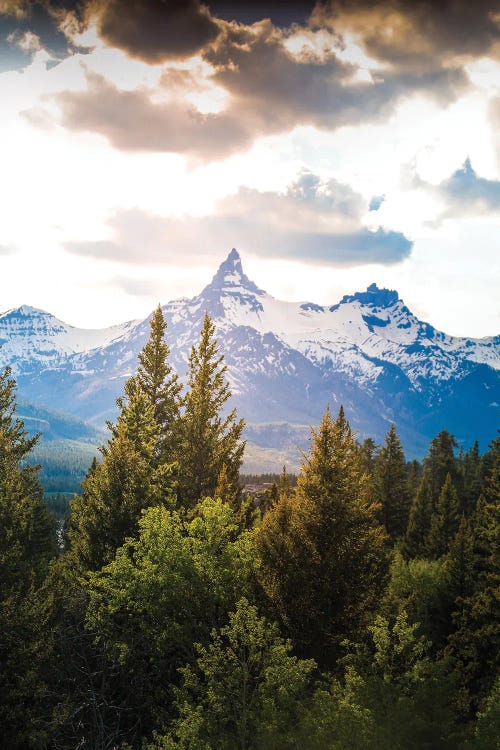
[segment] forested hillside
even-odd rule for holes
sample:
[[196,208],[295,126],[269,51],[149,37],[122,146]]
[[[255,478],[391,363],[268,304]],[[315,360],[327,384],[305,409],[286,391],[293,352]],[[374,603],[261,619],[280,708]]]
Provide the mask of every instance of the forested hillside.
[[36,442],[16,414],[15,383],[8,368],[0,377],[0,716],[5,750],[329,750],[495,750],[500,730],[498,513],[500,494],[500,436],[481,455],[477,445],[459,453],[453,436],[443,429],[431,442],[423,462],[407,462],[394,424],[381,445],[357,439],[341,407],[333,414],[327,406],[295,481],[285,471],[253,495],[242,493],[240,472],[244,454],[243,421],[231,406],[231,396],[212,321],[206,314],[198,343],[191,348],[185,389],[172,368],[162,309],[158,308],[151,320],[149,339],[139,355],[138,370],[127,380],[110,433],[84,479],[82,495],[73,498],[70,519],[63,529],[46,509],[38,470],[32,466]]

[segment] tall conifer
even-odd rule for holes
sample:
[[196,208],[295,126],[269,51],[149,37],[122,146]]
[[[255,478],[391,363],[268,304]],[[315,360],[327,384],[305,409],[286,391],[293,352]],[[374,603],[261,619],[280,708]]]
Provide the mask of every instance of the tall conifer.
[[139,385],[148,398],[154,409],[154,419],[158,427],[157,459],[159,463],[173,461],[176,455],[180,409],[180,395],[182,388],[177,375],[168,361],[170,350],[165,340],[166,322],[160,305],[158,305],[150,321],[150,338],[138,356],[139,364],[136,378]]
[[431,486],[426,472],[425,471],[420,480],[416,495],[411,506],[408,525],[402,547],[404,555],[408,558],[425,557],[428,555],[428,540],[430,529],[433,506]]
[[374,464],[374,481],[377,499],[381,506],[380,518],[392,540],[395,540],[403,536],[407,528],[410,508],[410,498],[407,477],[406,463],[401,443],[394,424],[392,424],[385,438],[385,443],[377,453]]
[[344,638],[353,636],[366,620],[379,595],[386,570],[385,534],[376,517],[377,507],[374,502],[371,482],[365,472],[359,448],[342,409],[334,422],[328,409],[317,432],[313,432],[311,450],[305,458],[294,495],[282,497],[264,517],[258,541],[261,558],[261,582],[275,611],[303,654],[317,659],[321,665],[331,667],[340,653],[340,645]]
[[224,466],[226,493],[231,487],[235,497],[239,494],[238,478],[245,444],[241,439],[245,420],[238,419],[235,408],[224,417],[224,408],[231,395],[226,378],[227,368],[219,354],[215,336],[215,327],[207,313],[204,319],[199,345],[193,346],[189,359],[188,390],[183,400],[184,411],[180,423],[180,460],[181,468],[178,487],[178,501],[182,506],[194,506],[202,497],[214,495]]
[[460,485],[460,481],[458,463],[454,453],[457,444],[454,437],[447,430],[443,430],[431,441],[428,453],[423,462],[424,469],[427,474],[432,498],[433,506],[437,503],[440,493],[449,473],[453,484],[458,491]]
[[8,367],[0,374],[0,721],[2,728],[2,746],[8,748],[27,748],[33,710],[38,691],[41,687],[37,670],[38,649],[37,645],[38,625],[34,620],[32,598],[47,573],[49,560],[56,555],[57,549],[54,523],[44,503],[42,489],[38,479],[38,467],[24,465],[39,436],[29,437],[22,421],[15,416],[16,407],[15,382]]
[[460,516],[458,498],[457,493],[453,485],[450,474],[448,474],[440,494],[432,517],[428,541],[428,550],[431,555],[437,558],[447,553],[458,529],[460,521]]
[[101,449],[103,461],[94,463],[83,483],[83,494],[74,498],[68,534],[72,554],[84,570],[96,570],[109,561],[128,536],[134,535],[141,512],[145,508],[161,503],[172,504],[172,482],[168,465],[157,465],[157,445],[159,429],[154,417],[154,406],[140,386],[137,377],[131,377],[125,385],[125,396],[117,401],[122,409],[114,425],[110,425],[112,437]]

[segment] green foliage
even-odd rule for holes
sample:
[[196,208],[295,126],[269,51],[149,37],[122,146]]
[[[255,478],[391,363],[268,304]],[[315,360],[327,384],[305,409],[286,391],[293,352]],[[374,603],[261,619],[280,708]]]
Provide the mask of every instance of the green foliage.
[[430,555],[436,558],[446,554],[458,530],[460,521],[458,497],[449,473],[442,488],[432,516],[428,540],[427,548]]
[[218,353],[217,345],[214,337],[215,326],[206,313],[198,347],[194,345],[189,358],[188,391],[183,400],[184,410],[180,426],[180,437],[179,458],[182,468],[179,476],[178,493],[179,504],[186,507],[192,507],[203,497],[214,495],[221,472],[225,465],[226,480],[234,489],[235,497],[239,492],[239,474],[244,448],[241,438],[244,421],[238,420],[234,409],[224,417],[223,410],[231,395],[225,376],[227,369]]
[[426,747],[435,750],[456,750],[462,736],[456,725],[456,715],[453,705],[453,683],[440,665],[433,662],[428,654],[429,643],[418,634],[418,626],[409,622],[405,612],[401,611],[391,619],[377,617],[373,626],[369,628],[371,639],[370,647],[359,650],[345,659],[345,671],[343,680],[334,680],[329,689],[318,690],[313,699],[311,708],[306,712],[299,729],[300,742],[296,746],[310,750],[381,750],[386,747],[395,750],[421,750]]
[[15,381],[10,376],[10,368],[0,374],[0,634],[0,720],[2,727],[2,741],[5,747],[22,747],[29,733],[34,698],[42,688],[37,670],[36,650],[35,646],[36,624],[32,608],[33,595],[45,577],[50,559],[57,553],[54,523],[45,506],[36,468],[25,464],[38,437],[29,437],[22,421],[16,417]]
[[428,453],[423,463],[423,467],[428,479],[433,506],[435,505],[448,475],[450,476],[455,489],[459,490],[460,486],[460,480],[458,463],[454,451],[457,445],[453,436],[444,429],[431,441]]
[[492,688],[494,678],[499,673],[500,637],[500,568],[499,564],[500,534],[499,514],[500,508],[499,476],[500,468],[500,444],[493,447],[493,458],[484,489],[484,495],[480,498],[472,520],[472,537],[463,542],[466,570],[463,575],[465,588],[463,595],[457,597],[454,618],[455,629],[450,637],[448,651],[452,656],[462,688],[461,698],[464,713],[473,713]]
[[158,429],[155,455],[158,463],[166,463],[174,461],[176,457],[177,433],[179,428],[180,408],[180,395],[182,388],[177,375],[173,370],[168,360],[170,350],[165,340],[166,322],[159,304],[150,320],[150,338],[139,355],[139,364],[136,378],[139,388],[147,397],[153,408],[153,417]]
[[83,493],[73,501],[68,536],[72,553],[83,570],[96,570],[111,559],[118,547],[122,545],[126,538],[134,534],[141,511],[158,503],[173,504],[172,482],[169,465],[157,464],[156,453],[159,430],[154,418],[154,407],[140,387],[136,378],[130,378],[125,387],[125,397],[119,400],[121,412],[115,425],[109,425],[113,436],[102,449],[103,461],[94,463],[83,484]]
[[360,447],[362,457],[365,470],[369,475],[373,476],[375,468],[375,458],[377,454],[378,450],[377,446],[375,442],[372,438],[368,437],[362,443]]
[[478,442],[476,440],[473,445],[463,456],[460,462],[461,484],[461,507],[463,512],[467,517],[472,514],[476,506],[482,487],[482,478],[481,474],[482,468],[482,464],[479,452]]
[[402,546],[402,549],[406,557],[425,557],[428,553],[428,539],[430,530],[433,507],[431,485],[426,472],[424,472],[419,483],[416,495],[413,501],[410,512],[408,525]]
[[397,540],[403,536],[407,528],[411,502],[409,490],[406,463],[401,443],[393,423],[386,436],[384,445],[379,449],[374,460],[373,473],[375,490],[377,499],[380,504],[380,519],[392,540]]
[[387,615],[396,611],[405,610],[412,624],[418,625],[419,631],[437,650],[444,646],[450,629],[451,608],[454,597],[450,595],[450,570],[446,559],[432,560],[417,558],[406,561],[398,551],[394,556],[391,568],[391,573],[383,608]]
[[218,750],[264,750],[293,748],[292,739],[297,716],[301,703],[306,697],[314,662],[300,660],[290,654],[291,644],[282,639],[276,626],[259,617],[256,609],[243,597],[229,617],[229,624],[218,630],[213,630],[210,644],[206,647],[198,646],[196,664],[182,669],[183,680],[181,688],[177,691],[176,704],[179,715],[169,735],[156,741],[149,749]]
[[354,633],[365,624],[380,594],[387,568],[384,533],[376,518],[377,507],[374,502],[370,480],[364,472],[360,451],[341,408],[335,423],[327,410],[318,432],[314,432],[310,454],[305,457],[295,495],[283,497],[264,517],[259,536],[259,548],[262,561],[260,580],[275,613],[303,654],[315,658],[320,665],[333,667],[345,637]]
[[500,733],[500,677],[497,678],[490,693],[485,700],[478,714],[478,718],[475,733],[474,740],[471,746],[475,750],[498,750],[498,744]]
[[161,506],[147,510],[139,521],[139,536],[126,542],[109,565],[90,576],[87,591],[89,598],[86,622],[89,630],[94,633],[114,666],[120,670],[129,685],[128,701],[142,716],[143,726],[154,726],[154,716],[168,710],[169,690],[165,691],[165,686],[177,682],[177,669],[194,658],[194,642],[207,642],[211,628],[221,624],[242,594],[249,591],[253,566],[252,535],[248,532],[238,535],[238,521],[230,507],[219,500],[205,499],[197,509],[197,516],[188,523],[177,513]]

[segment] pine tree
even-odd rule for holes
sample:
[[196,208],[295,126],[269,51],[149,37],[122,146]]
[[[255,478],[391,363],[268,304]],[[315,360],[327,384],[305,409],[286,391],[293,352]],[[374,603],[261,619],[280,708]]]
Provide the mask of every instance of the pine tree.
[[150,338],[138,356],[139,364],[137,374],[137,382],[148,398],[154,409],[154,419],[158,427],[158,436],[157,457],[158,463],[175,461],[180,411],[180,395],[182,388],[177,375],[173,370],[168,361],[170,350],[165,340],[166,322],[160,305],[158,305],[150,321]]
[[377,453],[374,464],[374,482],[377,499],[381,506],[380,519],[392,540],[395,541],[403,536],[407,528],[410,508],[410,497],[408,488],[406,463],[401,443],[393,423],[386,436],[384,444]]
[[457,492],[460,488],[460,481],[458,464],[454,452],[457,444],[454,437],[448,431],[443,430],[431,441],[428,453],[423,462],[423,466],[428,478],[434,509],[447,476],[449,474]]
[[377,452],[377,446],[375,442],[371,437],[367,437],[362,443],[360,448],[363,459],[365,469],[368,474],[373,475],[375,467],[375,459]]
[[131,377],[125,385],[125,397],[118,400],[121,411],[115,425],[110,425],[112,437],[101,449],[103,460],[93,465],[82,485],[83,493],[74,499],[68,533],[71,554],[84,570],[96,570],[109,561],[128,536],[134,535],[141,510],[161,503],[172,505],[172,482],[169,465],[157,465],[158,426],[154,418],[154,406],[140,386],[137,378]]
[[450,593],[456,603],[454,610],[465,598],[471,594],[474,588],[474,537],[470,522],[464,515],[462,515],[457,533],[450,546],[448,557],[448,569],[450,584]]
[[460,463],[462,491],[461,494],[461,504],[462,510],[468,518],[474,510],[481,491],[481,458],[479,454],[479,448],[477,439],[471,448],[464,454]]
[[261,561],[261,583],[275,612],[303,655],[317,659],[321,666],[332,667],[341,650],[341,642],[355,633],[366,621],[379,596],[387,567],[384,532],[376,517],[378,506],[374,503],[371,483],[364,470],[359,448],[341,408],[335,423],[327,411],[317,432],[313,432],[311,451],[304,459],[295,494],[289,497],[285,496],[264,517],[258,539]]
[[222,470],[225,465],[226,482],[234,492],[235,497],[239,496],[239,473],[245,444],[241,439],[244,423],[243,419],[238,419],[235,408],[224,417],[223,410],[231,395],[226,378],[227,367],[223,363],[223,356],[219,356],[215,336],[215,326],[206,313],[198,346],[193,346],[189,359],[188,385],[189,389],[183,400],[184,411],[180,423],[180,459],[181,469],[178,488],[178,502],[184,507],[193,507],[202,497],[213,496]]
[[431,488],[427,473],[425,471],[421,478],[416,495],[411,506],[408,525],[402,547],[403,552],[406,558],[425,557],[428,555],[428,538],[430,530],[432,511],[432,501]]
[[418,487],[422,474],[422,467],[420,463],[415,459],[408,463],[407,468],[407,477],[408,489],[410,498],[414,498],[416,494]]
[[446,554],[458,530],[460,519],[458,498],[457,493],[453,485],[450,474],[448,474],[440,494],[432,517],[428,541],[428,550],[431,556],[436,558]]
[[492,689],[494,680],[500,668],[500,619],[499,614],[500,564],[500,441],[498,437],[491,445],[491,460],[483,491],[471,520],[473,539],[473,567],[467,583],[472,590],[469,595],[456,600],[457,609],[454,615],[454,630],[449,640],[449,651],[454,661],[456,673],[463,688],[463,710],[466,715],[474,712]]
[[47,572],[50,559],[57,554],[55,525],[43,501],[43,493],[38,478],[38,467],[24,465],[39,436],[29,437],[22,421],[15,416],[16,407],[15,382],[8,367],[0,374],[0,652],[0,720],[2,728],[2,745],[9,748],[22,748],[27,746],[32,723],[32,714],[38,693],[42,688],[38,672],[37,623],[34,619],[32,601]]

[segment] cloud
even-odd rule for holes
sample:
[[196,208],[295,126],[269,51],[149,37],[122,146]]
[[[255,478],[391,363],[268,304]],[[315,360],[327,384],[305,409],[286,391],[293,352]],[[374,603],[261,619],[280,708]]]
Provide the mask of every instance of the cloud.
[[500,167],[500,97],[496,97],[491,100],[489,108],[489,118],[491,123],[498,164]]
[[57,0],[0,0],[0,72],[25,68],[32,62],[34,54],[40,49],[45,49],[54,60],[61,60],[77,52],[82,53],[90,52],[88,48],[76,45],[67,37],[67,17],[74,15],[79,4],[70,0],[62,3]]
[[438,192],[445,198],[451,212],[455,213],[480,214],[500,210],[500,181],[490,180],[479,177],[473,168],[468,157],[464,163],[462,168],[453,173],[451,177],[441,183],[438,187]]
[[426,70],[450,64],[450,61],[485,56],[499,56],[500,20],[498,0],[441,0],[437,3],[426,0],[327,0],[319,0],[311,19],[311,25],[332,27],[338,32],[353,32],[371,57],[396,67],[400,70]]
[[178,76],[173,87],[167,73],[162,77],[163,87],[157,90],[143,88],[131,91],[120,89],[96,73],[87,73],[87,89],[83,91],[63,91],[54,97],[61,113],[61,124],[71,130],[84,130],[101,134],[120,150],[157,151],[181,153],[197,160],[216,160],[248,148],[260,136],[287,132],[300,125],[312,125],[319,128],[332,129],[365,121],[380,121],[389,117],[401,99],[415,91],[427,92],[441,101],[451,101],[468,83],[464,73],[456,70],[402,75],[391,73],[370,81],[355,81],[356,66],[340,60],[333,50],[325,50],[320,54],[308,50],[292,53],[285,45],[286,37],[268,21],[250,27],[224,23],[220,37],[204,52],[204,61],[212,67],[204,85],[220,88],[228,95],[225,108],[218,112],[202,113],[186,98],[192,89],[186,76],[187,91],[183,91]]
[[193,104],[183,99],[175,98],[156,104],[151,97],[152,92],[146,89],[121,90],[98,74],[87,72],[87,89],[82,92],[65,92],[56,96],[55,100],[60,108],[62,125],[70,130],[94,132],[105,136],[116,148],[127,151],[165,151],[188,155],[196,159],[209,158],[216,159],[226,157],[239,149],[249,146],[252,138],[251,129],[232,112],[202,114]]
[[437,212],[434,219],[426,223],[431,226],[440,226],[444,219],[456,218],[489,216],[500,212],[500,181],[486,179],[479,176],[473,168],[470,159],[466,158],[461,168],[457,170],[448,178],[435,185],[427,182],[418,175],[414,166],[409,168],[404,178],[408,188],[422,191],[432,197],[437,208]]
[[219,32],[217,22],[211,16],[207,8],[197,0],[109,0],[94,0],[88,4],[87,23],[95,23],[98,34],[108,45],[119,48],[131,56],[153,64],[164,62],[165,60],[187,58],[197,53],[216,37]]
[[293,259],[315,263],[349,266],[371,263],[394,264],[409,256],[413,243],[402,234],[380,227],[373,231],[362,225],[362,217],[368,207],[363,198],[348,186],[333,179],[324,182],[310,172],[304,172],[282,193],[263,192],[245,188],[219,202],[215,215],[200,217],[161,217],[136,209],[117,212],[110,221],[112,240],[68,243],[65,248],[71,253],[134,264],[190,265],[220,255],[221,249],[237,244],[244,251],[267,258]]

